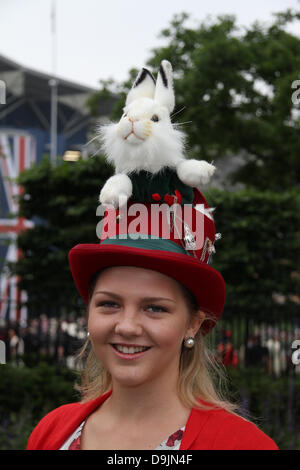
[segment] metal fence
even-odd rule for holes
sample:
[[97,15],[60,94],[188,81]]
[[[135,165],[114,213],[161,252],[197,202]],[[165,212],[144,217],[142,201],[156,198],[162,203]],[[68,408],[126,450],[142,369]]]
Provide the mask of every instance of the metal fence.
[[[294,322],[279,322],[275,324],[259,323],[243,318],[239,318],[232,321],[220,321],[212,330],[207,341],[212,352],[227,366],[235,368],[243,368],[253,366],[262,366],[268,374],[278,377],[288,374],[290,369],[294,369],[296,373],[300,373],[300,355],[298,362],[295,353],[295,346],[300,348],[300,323]],[[47,357],[64,364],[70,368],[74,367],[74,357],[85,340],[87,332],[87,326],[85,317],[77,318],[72,314],[64,318],[55,318],[42,314],[38,318],[30,319],[27,325],[0,322],[0,340],[6,345],[6,360],[17,363],[16,356],[31,355]]]

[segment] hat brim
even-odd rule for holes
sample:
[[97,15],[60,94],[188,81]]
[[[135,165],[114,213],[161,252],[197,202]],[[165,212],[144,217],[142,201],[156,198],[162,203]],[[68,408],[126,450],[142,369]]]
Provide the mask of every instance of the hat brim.
[[205,335],[214,325],[221,315],[224,307],[225,299],[225,284],[222,275],[210,266],[193,257],[178,253],[166,252],[161,250],[145,249],[109,244],[105,245],[97,244],[79,244],[71,249],[68,256],[70,267],[75,284],[86,305],[88,305],[89,297],[89,287],[92,276],[98,271],[106,267],[121,266],[134,266],[157,271],[170,277],[178,281],[193,293],[197,300],[199,308],[210,315],[214,320],[207,320],[203,323],[202,330]]

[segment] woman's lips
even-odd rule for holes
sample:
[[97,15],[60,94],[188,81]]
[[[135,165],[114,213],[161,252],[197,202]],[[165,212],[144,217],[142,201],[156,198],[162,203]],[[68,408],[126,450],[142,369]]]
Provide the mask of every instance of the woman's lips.
[[111,346],[113,350],[119,358],[127,360],[132,360],[137,359],[146,354],[151,348],[150,346],[147,350],[136,353],[128,354],[130,353],[123,353],[119,351],[111,344]]

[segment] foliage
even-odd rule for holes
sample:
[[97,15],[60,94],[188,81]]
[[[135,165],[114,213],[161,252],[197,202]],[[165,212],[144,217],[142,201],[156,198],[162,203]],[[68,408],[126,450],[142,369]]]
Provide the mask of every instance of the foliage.
[[300,62],[300,38],[287,31],[286,26],[291,22],[299,19],[299,14],[288,11],[278,15],[272,23],[268,26],[255,22],[250,27],[238,28],[235,16],[220,16],[213,22],[201,23],[194,29],[184,26],[189,16],[185,14],[175,16],[169,27],[161,33],[167,42],[166,46],[153,50],[153,55],[148,64],[157,67],[163,58],[171,61],[177,74],[176,89],[178,100],[178,108],[186,107],[180,117],[185,121],[192,121],[186,128],[189,138],[189,146],[193,157],[216,161],[229,153],[235,155],[246,153],[246,164],[235,175],[234,180],[259,188],[281,190],[299,184],[300,168],[299,152],[300,148],[299,136],[300,122],[299,104],[292,102],[292,83],[299,78]]
[[44,363],[38,363],[35,368],[21,367],[15,368],[9,364],[1,366],[0,373],[0,450],[5,450],[24,449],[27,443],[28,438],[31,432],[41,418],[58,406],[78,400],[78,396],[74,393],[73,387],[74,381],[76,376],[74,372],[62,367],[55,366]]
[[[274,22],[267,26],[255,21],[250,27],[237,27],[235,15],[218,16],[214,21],[204,21],[193,28],[186,26],[189,16],[185,13],[175,15],[169,26],[162,31],[160,35],[165,45],[152,50],[152,54],[147,63],[156,74],[162,58],[169,60],[173,64],[177,105],[173,115],[180,125],[186,122],[187,144],[189,156],[194,158],[217,162],[229,155],[238,157],[242,154],[246,164],[234,172],[231,182],[241,182],[252,187],[278,190],[287,189],[300,183],[300,143],[299,139],[300,121],[300,101],[292,99],[293,92],[292,83],[299,78],[300,62],[300,38],[287,31],[287,26],[292,22],[300,19],[300,13],[288,11],[275,14]],[[119,85],[120,100],[116,103],[112,117],[116,119],[120,118],[126,95],[138,70],[132,69],[126,82]]]
[[63,404],[69,401],[76,401],[77,397],[72,389],[72,385],[75,378],[75,373],[68,369],[60,366],[50,365],[45,362],[39,362],[34,368],[25,367],[15,367],[9,364],[9,363],[0,368],[0,394],[1,398],[0,407],[0,414],[5,415],[8,410],[12,412],[19,412],[25,404],[29,405],[34,419],[39,419],[41,410],[46,407],[50,409]]
[[[221,272],[226,282],[226,301],[224,313],[224,318],[246,317],[263,321],[282,320],[290,320],[298,317],[300,300],[299,296],[300,280],[300,245],[299,241],[300,223],[300,191],[294,190],[278,193],[250,189],[230,193],[222,191],[210,190],[207,195],[207,199],[212,207],[216,207],[214,214],[216,230],[222,232],[222,239],[216,243],[216,253],[214,257],[212,266]],[[278,303],[279,295],[284,297],[284,303]]]

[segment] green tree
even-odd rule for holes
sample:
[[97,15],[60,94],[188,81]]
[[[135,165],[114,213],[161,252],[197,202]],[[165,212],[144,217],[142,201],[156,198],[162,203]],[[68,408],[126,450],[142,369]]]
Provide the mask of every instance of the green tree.
[[246,189],[241,191],[229,192],[212,190],[206,195],[211,206],[216,208],[214,214],[216,229],[222,233],[222,239],[215,244],[216,250],[212,266],[221,272],[226,284],[226,302],[223,317],[226,319],[245,318],[261,321],[291,321],[297,319],[299,315],[300,297],[300,246],[299,242],[300,230],[300,190],[292,190],[275,194],[271,191],[260,191],[253,189]]
[[[156,73],[162,59],[168,59],[172,64],[174,69],[176,97],[177,104],[173,120],[187,123],[184,128],[188,137],[189,157],[217,162],[227,155],[237,156],[243,154],[245,158],[245,165],[235,173],[232,182],[241,182],[252,187],[278,190],[287,189],[300,183],[300,141],[299,137],[300,125],[300,103],[291,99],[295,90],[292,85],[300,76],[300,38],[287,31],[287,27],[291,22],[299,20],[300,14],[289,10],[277,14],[272,23],[267,26],[256,22],[249,27],[238,28],[235,16],[220,16],[214,21],[204,21],[194,28],[185,26],[190,16],[185,13],[174,16],[169,26],[161,32],[161,38],[167,43],[163,46],[154,49],[147,63]],[[126,94],[137,71],[131,69],[128,81],[120,86],[120,100],[116,103],[112,117],[117,120],[121,116]]]
[[299,115],[300,105],[292,101],[292,83],[300,77],[300,38],[286,31],[286,26],[294,20],[299,19],[299,15],[289,11],[278,14],[271,25],[265,26],[257,22],[240,32],[234,16],[223,16],[211,24],[201,23],[195,30],[184,26],[188,17],[184,14],[175,17],[168,29],[163,30],[162,35],[168,42],[165,47],[155,49],[148,65],[157,66],[164,57],[172,62],[178,77],[176,81],[176,91],[178,107],[186,106],[181,118],[185,121],[192,121],[186,128],[189,139],[189,146],[193,157],[216,161],[228,153],[236,155],[243,151],[246,156],[246,163],[233,179],[258,188],[280,190],[299,184],[300,176],[300,142],[299,138],[300,122]]

